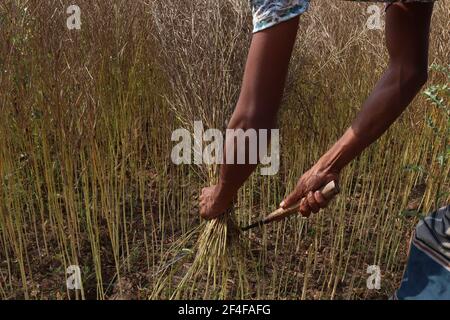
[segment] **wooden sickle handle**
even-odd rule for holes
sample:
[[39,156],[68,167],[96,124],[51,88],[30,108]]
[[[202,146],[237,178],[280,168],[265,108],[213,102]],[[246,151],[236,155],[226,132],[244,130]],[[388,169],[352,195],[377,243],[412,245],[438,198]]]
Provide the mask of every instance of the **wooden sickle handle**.
[[[276,220],[280,220],[299,212],[298,211],[300,206],[304,198],[296,204],[286,209],[280,208],[271,213],[263,219],[264,224],[269,223]],[[331,181],[324,187],[320,190],[325,198],[328,200],[330,200],[341,191],[336,181]]]

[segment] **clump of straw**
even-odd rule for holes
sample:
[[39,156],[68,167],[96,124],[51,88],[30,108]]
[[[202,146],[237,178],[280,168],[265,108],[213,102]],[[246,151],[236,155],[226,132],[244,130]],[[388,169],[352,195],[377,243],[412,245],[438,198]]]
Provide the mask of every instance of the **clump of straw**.
[[243,266],[242,259],[245,254],[242,244],[240,242],[240,231],[235,222],[231,212],[207,223],[204,230],[200,236],[197,243],[197,252],[192,265],[179,284],[172,297],[177,299],[182,298],[192,298],[198,296],[199,288],[195,286],[201,282],[202,278],[206,277],[206,282],[203,295],[204,298],[212,296],[221,299],[226,299],[228,296],[228,285],[231,280],[230,273],[233,267],[237,267],[234,271],[239,281],[237,281],[241,286],[237,295],[244,295],[244,288],[248,286],[243,285],[246,281],[245,270]]
[[[237,294],[243,299],[246,280],[245,271],[243,260],[245,253],[244,247],[241,242],[241,231],[238,227],[235,221],[233,207],[227,213],[212,221],[206,222],[204,229],[197,242],[196,249],[196,254],[193,262],[187,273],[186,273],[173,293],[172,298],[194,298],[199,296],[199,292],[204,289],[197,285],[205,283],[202,280],[206,280],[203,294],[203,298],[212,297],[220,299],[226,299],[229,293],[228,286],[230,282],[235,282],[231,279],[230,270],[237,277],[239,286]],[[214,172],[219,168],[215,165],[208,168],[208,179],[212,185],[216,181]]]

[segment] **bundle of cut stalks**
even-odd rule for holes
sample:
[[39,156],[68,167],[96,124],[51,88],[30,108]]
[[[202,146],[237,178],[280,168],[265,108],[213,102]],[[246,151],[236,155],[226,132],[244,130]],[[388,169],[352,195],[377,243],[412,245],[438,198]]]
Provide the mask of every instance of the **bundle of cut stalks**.
[[[219,299],[224,299],[231,298],[231,295],[236,298],[244,298],[246,293],[244,288],[248,288],[246,277],[246,271],[244,262],[245,250],[240,238],[241,232],[236,223],[234,217],[234,210],[232,207],[227,213],[212,221],[206,222],[203,230],[198,239],[196,246],[196,254],[193,263],[176,288],[172,296],[174,299],[188,298],[192,299],[201,297],[204,298],[213,297]],[[211,185],[217,181],[216,176],[218,165],[207,167],[208,173],[208,179]],[[230,292],[229,287],[230,283],[237,283],[240,287],[236,288],[234,293]]]
[[[238,283],[240,286],[234,294],[236,297],[245,297],[246,279],[244,264],[242,258],[246,255],[240,240],[240,231],[236,225],[231,212],[216,219],[206,223],[205,227],[197,242],[196,255],[194,260],[191,266],[175,290],[172,298],[178,299],[183,298],[214,297],[220,299],[230,298],[229,283]],[[232,281],[234,277],[238,281]]]

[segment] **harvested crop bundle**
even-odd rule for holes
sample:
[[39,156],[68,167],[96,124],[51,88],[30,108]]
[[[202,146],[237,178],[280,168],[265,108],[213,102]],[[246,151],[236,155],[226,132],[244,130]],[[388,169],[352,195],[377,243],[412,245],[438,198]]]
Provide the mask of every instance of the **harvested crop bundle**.
[[[231,213],[211,221],[207,222],[203,231],[198,240],[195,258],[191,266],[177,287],[172,297],[177,299],[184,298],[203,298],[212,297],[220,299],[230,298],[229,283],[237,282],[240,286],[234,295],[243,297],[245,293],[246,272],[242,258],[246,255],[240,240],[240,231],[235,222]],[[239,281],[233,281],[235,277]]]

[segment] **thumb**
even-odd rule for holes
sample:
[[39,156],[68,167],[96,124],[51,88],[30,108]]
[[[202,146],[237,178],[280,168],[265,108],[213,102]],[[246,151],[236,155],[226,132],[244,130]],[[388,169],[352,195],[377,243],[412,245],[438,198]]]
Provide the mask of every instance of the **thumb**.
[[339,183],[339,175],[336,173],[331,173],[326,176],[326,183],[328,183],[332,181],[336,181],[334,182]]
[[297,189],[292,192],[280,203],[280,207],[284,209],[288,208],[294,205],[299,202],[300,199],[301,201],[301,194]]

